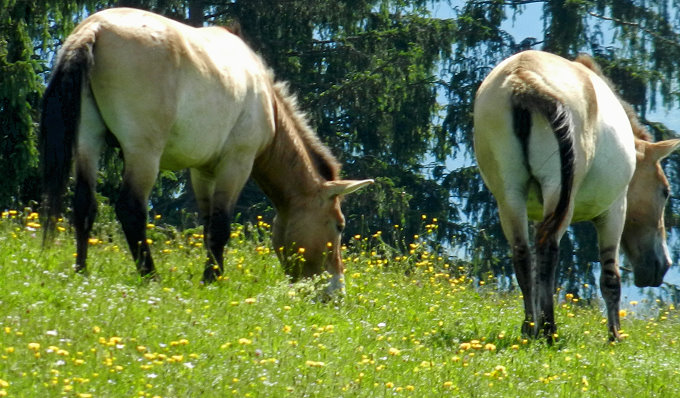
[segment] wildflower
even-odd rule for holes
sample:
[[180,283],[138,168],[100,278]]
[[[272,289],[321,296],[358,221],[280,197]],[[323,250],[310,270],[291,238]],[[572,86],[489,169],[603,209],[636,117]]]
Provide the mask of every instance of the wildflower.
[[168,358],[168,362],[181,362],[184,360],[184,356],[182,355],[173,355],[172,357]]
[[29,350],[36,351],[38,351],[40,348],[40,344],[38,343],[29,343],[28,346]]
[[392,347],[390,347],[388,351],[389,354],[393,356],[399,356],[401,352],[399,349]]
[[390,389],[394,387],[394,383],[390,382],[386,382],[385,385],[386,388]]
[[491,343],[487,343],[484,347],[485,350],[490,351],[495,351],[497,346]]
[[239,344],[244,345],[248,345],[252,344],[252,340],[245,338],[240,338],[238,341]]
[[255,298],[247,298],[243,301],[247,304],[253,304],[257,302],[257,299]]
[[37,222],[28,222],[26,225],[27,229],[32,230],[40,229],[42,225]]
[[305,363],[307,366],[312,367],[325,367],[326,365],[324,362],[318,361],[307,360]]

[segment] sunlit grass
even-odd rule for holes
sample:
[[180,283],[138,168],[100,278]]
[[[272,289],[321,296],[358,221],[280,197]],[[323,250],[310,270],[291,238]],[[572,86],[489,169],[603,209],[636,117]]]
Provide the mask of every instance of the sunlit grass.
[[52,247],[41,250],[41,232],[37,214],[27,210],[3,212],[0,226],[0,396],[152,397],[223,396],[277,397],[404,396],[566,396],[621,397],[633,392],[635,396],[673,396],[680,388],[679,321],[675,307],[661,307],[654,317],[634,316],[632,309],[621,314],[625,338],[621,343],[608,343],[604,313],[568,295],[556,304],[559,339],[553,346],[521,337],[519,328],[523,312],[519,291],[498,292],[493,275],[474,280],[464,263],[440,257],[424,244],[437,227],[436,220],[423,219],[423,234],[399,252],[382,243],[381,233],[351,237],[343,252],[346,264],[347,295],[343,301],[317,302],[314,282],[290,285],[279,265],[269,239],[269,225],[261,219],[254,225],[233,227],[223,278],[209,287],[200,283],[205,257],[200,230],[180,232],[164,225],[161,218],[150,219],[148,233],[161,281],[140,280],[115,223],[99,229],[91,241],[87,276],[73,273],[74,251],[71,228],[62,222]]

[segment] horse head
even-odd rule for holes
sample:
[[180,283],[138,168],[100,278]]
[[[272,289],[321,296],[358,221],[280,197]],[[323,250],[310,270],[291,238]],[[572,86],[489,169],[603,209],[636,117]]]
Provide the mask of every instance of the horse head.
[[660,141],[655,143],[636,139],[637,161],[635,172],[628,188],[626,221],[622,237],[622,247],[628,261],[633,267],[635,285],[639,287],[651,286],[656,287],[661,285],[664,276],[671,264],[670,258],[666,244],[666,235],[664,221],[664,208],[670,193],[669,183],[659,162],[680,146],[680,139]]
[[273,223],[272,238],[275,249],[286,273],[295,281],[299,279],[328,272],[332,278],[326,292],[331,293],[337,291],[344,292],[344,267],[341,257],[341,234],[346,222],[340,206],[342,197],[374,182],[369,180],[340,180],[324,182],[316,192],[303,196],[292,202],[285,211],[279,211]]

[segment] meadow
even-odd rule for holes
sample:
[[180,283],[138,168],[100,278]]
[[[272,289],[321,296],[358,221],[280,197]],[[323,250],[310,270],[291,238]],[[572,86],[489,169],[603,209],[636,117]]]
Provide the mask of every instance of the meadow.
[[523,314],[520,291],[499,289],[493,275],[474,280],[465,262],[442,258],[430,252],[424,243],[437,224],[423,216],[423,231],[413,244],[400,251],[385,246],[379,234],[350,237],[345,251],[347,294],[343,300],[317,301],[319,280],[290,285],[272,251],[267,221],[260,220],[254,225],[234,225],[223,279],[207,287],[200,283],[204,261],[201,230],[177,231],[156,218],[147,226],[160,278],[159,282],[139,279],[116,222],[98,222],[95,236],[90,241],[89,274],[73,274],[74,245],[69,225],[61,223],[53,246],[43,250],[38,215],[27,210],[2,212],[0,228],[0,397],[431,397],[450,396],[473,397],[667,397],[680,395],[680,313],[671,305],[656,302],[654,311],[636,312],[634,304],[621,314],[625,338],[620,342],[608,342],[605,317],[597,304],[587,305],[570,296],[561,295],[557,303],[558,341],[552,345],[522,338],[519,327]]

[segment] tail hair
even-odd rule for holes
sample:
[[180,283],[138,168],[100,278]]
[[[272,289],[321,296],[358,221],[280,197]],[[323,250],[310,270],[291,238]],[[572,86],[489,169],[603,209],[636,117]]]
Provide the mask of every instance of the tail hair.
[[560,164],[561,186],[559,198],[556,208],[537,226],[537,241],[542,244],[558,230],[567,217],[573,185],[575,156],[574,155],[574,131],[573,116],[571,110],[556,97],[547,92],[538,92],[531,84],[532,79],[523,76],[523,80],[528,84],[514,91],[512,99],[515,131],[522,143],[523,148],[527,149],[531,125],[530,111],[541,113],[549,122],[558,142]]
[[56,220],[63,212],[63,197],[66,191],[70,174],[73,154],[77,140],[78,128],[80,117],[82,90],[89,72],[93,63],[92,43],[82,43],[67,49],[68,41],[59,56],[49,83],[45,91],[43,98],[39,138],[40,165],[42,179],[43,201],[42,208],[44,232],[43,242],[53,235]]

